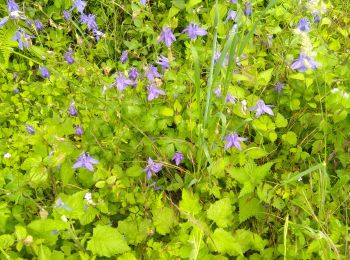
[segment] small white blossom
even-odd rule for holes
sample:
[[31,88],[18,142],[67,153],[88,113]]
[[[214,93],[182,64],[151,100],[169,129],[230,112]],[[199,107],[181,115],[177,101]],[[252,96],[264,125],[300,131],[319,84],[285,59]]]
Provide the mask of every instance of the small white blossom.
[[5,155],[4,153],[4,158],[8,159],[9,157],[10,159],[11,155],[10,153],[6,153]]

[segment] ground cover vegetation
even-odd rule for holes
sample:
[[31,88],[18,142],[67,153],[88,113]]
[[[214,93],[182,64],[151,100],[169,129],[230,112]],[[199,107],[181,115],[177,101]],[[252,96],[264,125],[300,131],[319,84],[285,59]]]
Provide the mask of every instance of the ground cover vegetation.
[[327,259],[350,259],[349,237],[350,123],[350,21],[348,1],[294,0],[188,0],[130,0],[100,0],[94,1],[70,0],[0,1],[0,259]]

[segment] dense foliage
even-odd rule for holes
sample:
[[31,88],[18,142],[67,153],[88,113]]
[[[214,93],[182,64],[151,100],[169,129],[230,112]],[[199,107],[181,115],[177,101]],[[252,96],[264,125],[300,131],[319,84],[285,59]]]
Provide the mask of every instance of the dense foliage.
[[102,259],[110,257],[126,259],[346,259],[350,257],[349,239],[350,121],[350,40],[350,5],[347,1],[295,0],[237,0],[168,0],[105,0],[93,1],[69,0],[2,1],[0,7],[0,259]]

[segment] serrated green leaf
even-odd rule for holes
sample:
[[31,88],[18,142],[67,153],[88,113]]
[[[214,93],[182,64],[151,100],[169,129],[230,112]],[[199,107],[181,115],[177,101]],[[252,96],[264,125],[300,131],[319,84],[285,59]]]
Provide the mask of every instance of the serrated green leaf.
[[234,256],[243,255],[243,253],[240,244],[234,238],[231,233],[228,232],[221,228],[217,228],[214,232],[213,237],[213,241],[215,242],[215,246],[218,252],[222,253],[226,253],[231,256]]
[[153,211],[153,222],[156,228],[156,232],[162,235],[168,234],[173,226],[175,225],[176,221],[176,219],[173,210],[167,207],[163,207],[165,208],[159,208]]
[[124,253],[130,250],[130,248],[121,234],[116,229],[109,226],[101,225],[97,225],[93,230],[93,235],[91,239],[87,243],[87,249],[91,251],[94,254],[100,256],[110,257],[115,255]]
[[288,125],[288,121],[279,113],[278,113],[275,120],[276,127],[281,128],[286,127]]
[[187,213],[189,213],[195,215],[199,213],[201,211],[202,207],[200,203],[199,202],[198,196],[196,193],[195,195],[191,192],[184,189],[182,191],[182,199],[180,202],[180,209],[181,209]]
[[241,223],[243,222],[249,218],[254,216],[258,218],[263,216],[264,214],[264,209],[257,198],[244,197],[239,200],[239,220]]
[[233,208],[232,206],[229,198],[225,198],[218,201],[217,201],[210,206],[207,212],[207,217],[212,220],[220,227],[225,227],[230,226],[233,216]]

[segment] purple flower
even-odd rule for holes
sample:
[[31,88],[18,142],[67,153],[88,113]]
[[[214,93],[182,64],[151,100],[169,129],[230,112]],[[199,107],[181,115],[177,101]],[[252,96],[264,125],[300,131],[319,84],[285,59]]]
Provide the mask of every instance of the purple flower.
[[7,16],[5,17],[3,17],[0,21],[0,29],[2,27],[6,24],[9,19],[9,17]]
[[161,77],[161,76],[158,72],[157,68],[155,66],[151,65],[150,64],[148,71],[147,69],[146,75],[149,81],[152,83],[155,77]]
[[14,72],[13,75],[13,79],[17,79],[17,75],[18,76],[16,72]]
[[136,81],[136,80],[139,75],[139,73],[136,68],[132,67],[131,67],[129,71],[128,77],[130,77],[128,78],[134,81]]
[[96,29],[93,29],[92,32],[96,40],[99,41],[100,39],[100,37],[105,37],[105,33],[103,33],[103,32]]
[[49,80],[50,76],[48,69],[44,67],[39,66],[39,69],[41,74],[43,78],[48,78]]
[[294,62],[291,66],[291,69],[297,70],[300,72],[304,72],[308,70],[310,68],[314,70],[318,68],[317,67],[321,65],[321,64],[315,61],[311,58],[307,56],[306,56],[302,53],[301,52],[299,58],[294,60]]
[[207,31],[203,28],[199,27],[199,25],[197,23],[191,22],[188,27],[185,28],[182,32],[182,33],[187,32],[189,38],[191,39],[195,39],[199,36],[202,36],[207,35]]
[[225,103],[228,103],[229,102],[235,105],[236,103],[236,99],[237,101],[238,97],[234,96],[233,97],[231,93],[227,93],[227,95],[225,99]]
[[71,102],[68,109],[68,113],[72,116],[77,116],[78,114],[77,107],[76,109],[75,103],[76,102],[72,101]]
[[63,16],[66,21],[70,20],[71,19],[71,15],[70,11],[66,10],[63,11]]
[[120,58],[121,63],[124,64],[125,64],[128,59],[128,51],[126,50],[124,50],[121,55]]
[[92,31],[93,30],[98,29],[98,27],[95,18],[96,20],[96,16],[92,14],[89,14],[87,15],[83,13],[80,16],[80,20],[78,21],[82,24],[86,24],[88,29],[88,30]]
[[308,20],[305,18],[301,18],[298,24],[299,25],[297,25],[300,31],[304,31],[308,32],[310,31],[309,24]]
[[14,0],[9,0],[7,1],[7,5],[8,13],[11,14],[12,12],[16,12],[19,11],[19,7],[15,2]]
[[145,6],[147,1],[145,0],[140,0],[140,4],[144,6]]
[[28,133],[33,135],[34,133],[35,135],[35,131],[33,126],[29,124],[27,124],[26,123],[25,128]]
[[238,0],[230,0],[228,1],[232,4],[237,4],[238,2]]
[[44,25],[42,23],[39,19],[35,19],[34,22],[34,24],[38,32],[42,31],[44,29]]
[[221,95],[221,89],[219,85],[215,90],[214,93],[217,98],[219,98]]
[[118,91],[122,91],[123,90],[129,85],[134,85],[135,83],[135,82],[129,79],[125,78],[124,73],[120,72],[119,73],[119,78],[117,75],[115,78],[115,83],[112,84],[115,85],[116,85],[118,90]]
[[75,128],[75,133],[77,136],[81,136],[83,133],[83,128],[79,125],[78,124]]
[[24,30],[25,29],[18,29],[16,32],[15,36],[10,39],[18,41],[19,47],[22,51],[23,49],[23,47],[28,48],[30,47],[31,43],[31,39],[36,37],[26,34]]
[[78,12],[82,14],[86,6],[87,5],[85,1],[79,0],[73,0],[74,5],[75,7],[78,11]]
[[144,170],[143,171],[143,172],[147,172],[147,178],[148,180],[151,179],[152,175],[158,173],[162,168],[162,164],[158,163],[154,163],[152,159],[150,157],[148,160],[148,164]]
[[165,45],[169,48],[171,47],[172,42],[176,41],[176,39],[171,29],[171,27],[163,27],[160,35],[158,41],[164,41]]
[[70,47],[68,50],[68,52],[64,53],[64,57],[68,64],[73,64],[75,61],[72,55],[73,51]]
[[150,85],[148,87],[147,85],[148,95],[148,101],[150,101],[154,99],[159,97],[159,95],[166,95],[164,91],[159,89],[156,86]]
[[184,160],[183,154],[180,152],[176,152],[174,156],[173,156],[171,160],[176,162],[175,163],[177,166],[182,162],[180,161]]
[[229,148],[233,147],[233,146],[240,150],[242,150],[242,148],[240,142],[247,140],[246,138],[239,137],[237,133],[235,132],[232,133],[225,137],[223,138],[228,142],[225,145],[224,150],[227,150]]
[[238,12],[234,11],[231,10],[228,14],[227,18],[226,18],[225,22],[229,22],[227,21],[230,20],[230,19],[235,22],[236,22],[237,14],[237,13]]
[[250,1],[246,1],[245,3],[244,14],[246,16],[251,16],[252,14],[252,9]]
[[[221,51],[219,49],[214,55],[214,59],[215,63],[219,63],[218,62],[221,55]],[[226,53],[225,58],[223,62],[223,65],[226,66],[228,65],[229,59],[229,54],[227,54]]]
[[321,21],[321,16],[317,13],[315,14],[314,23],[317,24]]
[[274,114],[271,108],[269,108],[273,106],[269,105],[266,105],[263,100],[258,100],[256,104],[258,105],[249,108],[248,111],[256,110],[256,114],[255,117],[257,118],[261,115],[265,113],[269,114],[270,115],[274,116]]
[[81,167],[86,169],[90,171],[94,171],[93,163],[94,164],[98,164],[99,162],[95,159],[91,157],[89,153],[87,153],[83,152],[79,158],[78,158],[76,163],[74,164],[72,168],[79,168]]
[[286,84],[279,82],[275,85],[275,88],[274,89],[278,91],[278,94],[281,94],[284,86]]
[[161,55],[159,59],[156,63],[160,65],[161,65],[162,69],[163,74],[165,69],[169,69],[170,68],[170,64],[169,59]]
[[60,199],[58,199],[56,204],[57,205],[53,207],[55,208],[59,208],[62,207],[69,211],[72,211],[72,209],[68,206]]

